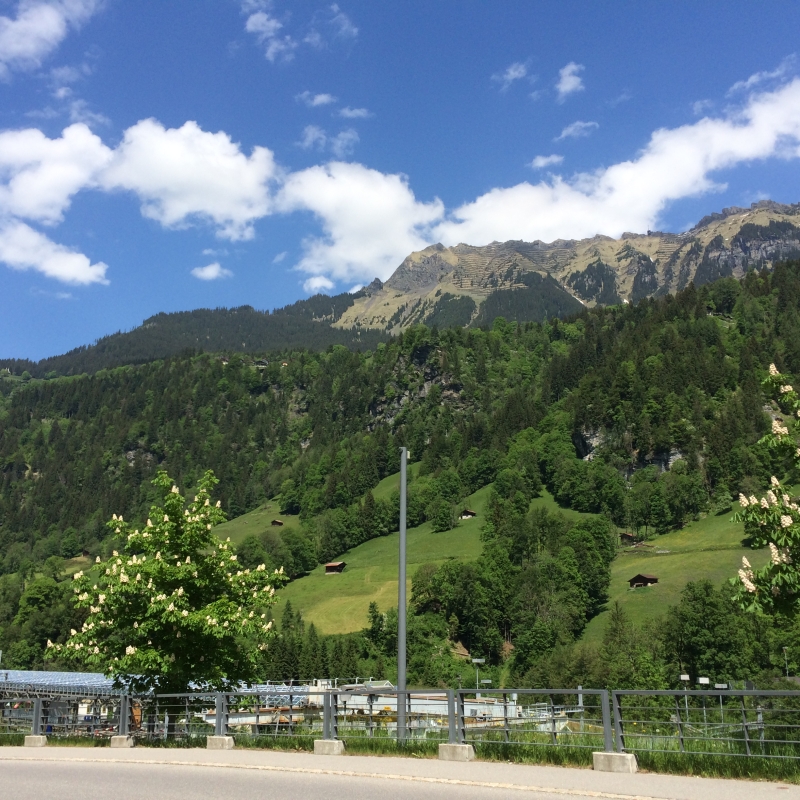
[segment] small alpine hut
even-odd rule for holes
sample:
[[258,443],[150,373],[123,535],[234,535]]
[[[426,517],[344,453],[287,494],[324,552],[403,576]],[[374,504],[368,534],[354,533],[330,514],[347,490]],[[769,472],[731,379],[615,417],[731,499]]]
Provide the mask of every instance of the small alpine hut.
[[643,574],[638,574],[630,579],[629,580],[630,588],[646,587],[658,583],[658,579],[656,576]]
[[346,566],[346,562],[342,561],[338,561],[336,562],[330,562],[325,564],[325,573],[326,575],[342,573]]
[[279,527],[284,525],[283,521],[279,519],[273,519],[271,522],[271,526],[275,527]]
[[461,511],[460,519],[464,520],[473,518],[477,516],[477,513],[473,510],[469,509],[465,509]]

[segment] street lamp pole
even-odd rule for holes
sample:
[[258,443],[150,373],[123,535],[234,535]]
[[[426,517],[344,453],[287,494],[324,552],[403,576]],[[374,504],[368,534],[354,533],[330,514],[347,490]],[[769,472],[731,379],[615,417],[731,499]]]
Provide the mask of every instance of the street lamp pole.
[[400,506],[399,531],[398,614],[398,657],[397,736],[398,742],[405,740],[406,716],[406,645],[406,536],[407,514],[407,462],[408,452],[406,447],[400,447]]
[[470,660],[476,667],[476,693],[479,689],[479,665],[484,664],[486,660],[483,658],[474,658]]
[[786,647],[782,647],[785,663],[785,668],[786,674],[787,680],[789,676],[788,661],[787,652],[788,648]]

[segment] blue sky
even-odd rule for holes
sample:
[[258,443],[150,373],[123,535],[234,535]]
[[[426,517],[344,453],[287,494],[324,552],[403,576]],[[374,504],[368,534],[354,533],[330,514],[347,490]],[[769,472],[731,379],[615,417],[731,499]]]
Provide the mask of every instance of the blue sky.
[[783,202],[800,202],[800,63],[795,56],[800,10],[797,2],[555,2],[343,0],[337,4],[298,0],[0,0],[0,357],[45,357],[132,327],[156,312],[248,304],[260,308],[275,308],[319,290],[335,293],[390,274],[409,252],[434,242],[484,244],[493,240],[573,238],[651,229],[684,230],[708,212],[768,197]]

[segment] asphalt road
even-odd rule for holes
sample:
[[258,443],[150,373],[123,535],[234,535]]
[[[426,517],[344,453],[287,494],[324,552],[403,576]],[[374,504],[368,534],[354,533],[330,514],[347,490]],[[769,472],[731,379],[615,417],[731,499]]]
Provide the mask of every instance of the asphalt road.
[[[499,789],[334,775],[319,775],[189,766],[52,762],[5,762],[0,765],[0,795],[6,800],[36,800],[78,798],[82,800],[235,800],[293,800],[297,798],[313,798],[321,800],[406,800],[411,798],[437,800],[460,798],[467,800],[495,800],[508,795],[508,790]],[[538,798],[563,800],[563,795],[537,794]]]
[[493,800],[526,796],[540,800],[726,800],[800,800],[800,786],[781,783],[739,781],[650,774],[625,775],[595,772],[591,770],[485,762],[457,763],[425,759],[358,756],[328,757],[302,753],[259,751],[154,750],[146,748],[122,750],[50,747],[38,750],[0,746],[0,800],[229,800],[294,800],[301,797],[316,800],[456,800]]

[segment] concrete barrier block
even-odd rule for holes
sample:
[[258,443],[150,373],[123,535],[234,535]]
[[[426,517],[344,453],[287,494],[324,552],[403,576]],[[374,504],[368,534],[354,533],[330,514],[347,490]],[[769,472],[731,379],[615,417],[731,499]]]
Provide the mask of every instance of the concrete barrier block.
[[439,745],[439,754],[438,756],[440,760],[448,761],[467,762],[475,759],[475,752],[473,746],[469,744],[443,743]]
[[42,747],[47,746],[48,743],[47,736],[43,735],[26,735],[24,741],[24,747]]
[[638,772],[638,767],[635,754],[629,753],[603,752],[593,752],[593,769],[597,771],[632,774]]
[[130,748],[134,746],[134,741],[132,736],[126,735],[115,735],[110,738],[110,748]]
[[314,741],[314,751],[315,755],[337,755],[344,755],[345,751],[345,743],[340,740],[330,740],[318,739]]
[[234,738],[231,736],[215,736],[207,736],[207,749],[212,750],[229,750],[234,749]]

